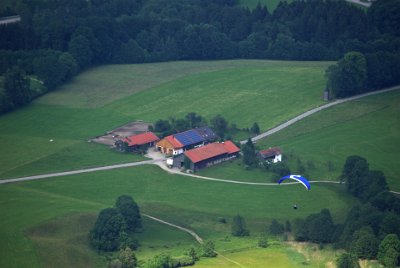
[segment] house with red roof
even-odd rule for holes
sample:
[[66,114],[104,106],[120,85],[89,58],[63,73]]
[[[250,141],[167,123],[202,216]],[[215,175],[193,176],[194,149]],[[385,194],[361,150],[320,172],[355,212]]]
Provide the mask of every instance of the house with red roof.
[[166,155],[173,156],[178,155],[183,153],[184,149],[184,145],[177,139],[176,139],[174,135],[171,135],[164,138],[156,143],[156,149],[162,153]]
[[215,165],[220,163],[231,159],[236,158],[240,151],[240,149],[231,141],[227,141],[220,143],[210,143],[201,147],[195,148],[184,152],[184,163],[185,168],[195,171],[204,168]]
[[130,136],[116,141],[115,146],[118,151],[128,151],[130,152],[147,150],[149,147],[153,147],[158,140],[159,142],[159,138],[152,132],[146,132]]
[[273,147],[268,149],[262,150],[258,152],[258,157],[259,157],[261,161],[269,162],[273,163],[277,163],[282,161],[282,153],[281,149],[277,147]]

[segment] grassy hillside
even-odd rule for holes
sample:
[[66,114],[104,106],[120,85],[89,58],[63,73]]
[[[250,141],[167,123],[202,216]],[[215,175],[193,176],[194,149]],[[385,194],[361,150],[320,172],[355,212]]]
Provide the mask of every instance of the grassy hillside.
[[[186,62],[139,65],[107,66],[89,70],[64,87],[41,98],[28,107],[0,117],[0,177],[4,178],[122,162],[142,160],[139,156],[117,153],[104,146],[88,143],[88,139],[128,122],[139,119],[151,121],[172,116],[179,117],[193,111],[210,118],[219,113],[240,127],[249,127],[255,121],[265,130],[307,110],[322,104],[321,92],[324,87],[324,70],[329,63],[250,61]],[[67,268],[80,262],[86,266],[104,264],[104,260],[87,247],[84,235],[99,210],[113,205],[116,197],[122,194],[131,194],[146,213],[195,230],[203,237],[215,240],[218,249],[231,258],[252,267],[262,267],[261,263],[253,262],[254,256],[282,267],[302,267],[307,254],[294,254],[280,244],[261,252],[254,248],[257,235],[274,218],[281,221],[301,218],[329,207],[336,222],[342,221],[350,207],[357,202],[347,195],[343,185],[313,184],[311,191],[306,191],[300,185],[280,186],[254,186],[205,181],[169,174],[154,166],[137,167],[0,186],[0,213],[3,219],[0,223],[0,267],[51,267],[61,256],[66,258],[61,265]],[[392,186],[397,182],[389,172],[396,173],[395,163],[399,129],[398,113],[400,93],[392,92],[339,106],[313,116],[257,144],[261,147],[280,146],[289,154],[289,162],[295,165],[299,156],[304,163],[312,161],[316,168],[308,171],[312,178],[331,178],[337,176],[347,154],[359,154],[368,158],[372,168],[383,168]],[[146,220],[149,232],[142,234],[143,247],[137,252],[139,258],[145,259],[158,252],[166,250],[178,255],[193,241],[190,237]],[[205,175],[247,181],[272,179],[262,171],[245,171],[238,160],[204,171]],[[253,235],[247,241],[230,238],[230,219],[238,213],[244,216]],[[201,260],[198,267],[230,267],[225,258]],[[331,161],[335,169],[329,172],[326,166],[327,161]],[[229,224],[222,224],[217,220],[223,216]],[[299,210],[292,210],[293,204],[299,204]],[[320,267],[317,263],[310,263],[310,267]],[[328,254],[321,259],[331,260]]]
[[[351,204],[356,201],[344,193],[342,186],[315,185],[312,191],[307,191],[298,185],[279,187],[263,187],[229,184],[197,180],[183,176],[171,175],[154,166],[139,167],[115,170],[9,185],[1,185],[0,190],[1,201],[0,212],[3,219],[0,223],[0,239],[4,242],[0,243],[0,267],[33,267],[40,267],[34,242],[38,245],[39,252],[54,245],[56,252],[46,254],[42,257],[51,263],[61,252],[79,250],[81,258],[87,253],[91,256],[90,250],[79,244],[77,249],[71,248],[71,239],[82,239],[83,232],[77,230],[67,240],[64,232],[71,232],[79,227],[75,226],[63,231],[58,228],[47,228],[42,226],[39,230],[47,229],[55,235],[40,233],[36,227],[52,219],[80,212],[96,213],[101,209],[113,205],[117,196],[124,194],[132,195],[144,212],[195,230],[203,237],[218,240],[217,247],[222,250],[234,250],[245,246],[234,239],[228,241],[220,240],[230,234],[230,225],[218,223],[218,217],[225,217],[229,223],[233,216],[239,213],[245,217],[249,228],[255,235],[260,231],[274,218],[281,221],[305,216],[326,207],[330,209],[335,221],[342,221]],[[144,252],[138,252],[138,257],[145,258],[150,255],[144,246]],[[153,238],[147,239],[147,234],[145,240],[149,244],[160,244],[164,242],[151,242]],[[296,202],[301,208],[295,211],[291,207]],[[181,241],[183,246],[190,242],[186,237]],[[33,242],[23,235],[27,232],[29,236],[34,238]],[[68,216],[61,221],[69,222],[72,216]],[[62,223],[55,221],[52,225],[58,226]],[[44,239],[49,236],[58,240]]]
[[[398,115],[400,111],[400,90],[391,92],[380,95],[372,96],[348,103],[336,106],[311,116],[284,130],[267,138],[263,141],[257,143],[258,147],[265,148],[271,146],[280,146],[288,154],[294,154],[300,157],[304,163],[311,160],[316,166],[316,170],[309,170],[312,179],[334,179],[338,177],[347,156],[354,155],[359,155],[367,159],[371,169],[382,170],[385,174],[392,190],[400,191],[398,156],[400,143],[400,119]],[[327,167],[328,160],[332,162],[335,170],[329,171]]]
[[324,70],[329,63],[317,62],[284,62],[239,60],[234,61],[200,62],[180,62],[137,65],[104,66],[87,71],[59,90],[48,94],[39,99],[32,104],[15,112],[0,117],[0,141],[1,153],[0,178],[20,176],[100,165],[139,160],[129,155],[117,154],[100,145],[89,144],[87,140],[126,123],[139,119],[155,122],[159,118],[180,117],[189,112],[196,112],[209,118],[219,113],[240,127],[250,127],[256,120],[263,129],[267,129],[321,103],[321,92],[325,82],[323,76]]

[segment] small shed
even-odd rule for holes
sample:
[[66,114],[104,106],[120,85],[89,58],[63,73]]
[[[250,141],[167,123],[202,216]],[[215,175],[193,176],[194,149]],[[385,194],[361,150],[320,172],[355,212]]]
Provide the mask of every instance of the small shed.
[[277,163],[282,161],[282,153],[281,149],[277,147],[273,147],[273,148],[266,149],[258,152],[258,156],[262,162],[263,161],[268,162]]
[[159,138],[152,132],[145,132],[140,134],[134,135],[118,140],[115,142],[115,146],[118,151],[128,151],[130,152],[147,150],[149,147],[153,147],[158,140],[159,142]]

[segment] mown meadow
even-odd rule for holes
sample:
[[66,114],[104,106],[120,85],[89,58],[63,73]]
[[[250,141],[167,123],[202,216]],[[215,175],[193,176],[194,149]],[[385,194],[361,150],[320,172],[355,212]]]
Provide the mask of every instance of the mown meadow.
[[[277,145],[281,146],[285,152],[298,156],[304,163],[311,162],[316,166],[308,170],[312,180],[336,180],[339,176],[347,156],[352,155],[358,155],[367,159],[371,169],[380,170],[385,173],[390,188],[395,191],[400,191],[400,186],[398,157],[400,142],[400,118],[396,115],[400,114],[400,89],[383,94],[364,98],[336,106],[311,116],[266,139],[258,144],[261,148]],[[329,169],[327,162],[331,162],[333,168]]]
[[[171,117],[181,117],[190,112],[195,112],[209,119],[219,113],[240,128],[246,128],[257,122],[262,130],[266,130],[301,113],[324,103],[321,97],[325,86],[324,71],[330,62],[286,62],[238,60],[207,62],[173,62],[156,64],[103,66],[88,70],[58,90],[42,97],[26,107],[0,117],[0,179],[141,160],[145,157],[118,153],[102,145],[88,143],[89,139],[131,121],[142,120],[150,122]],[[264,262],[275,263],[277,267],[302,267],[305,263],[312,267],[324,267],[325,263],[334,261],[335,253],[331,250],[321,251],[321,256],[314,258],[306,251],[270,238],[273,244],[265,250],[256,247],[258,236],[274,218],[282,221],[303,218],[324,208],[329,208],[336,223],[342,222],[347,212],[357,201],[346,193],[344,185],[314,184],[309,192],[299,185],[281,186],[254,186],[213,182],[169,174],[157,167],[148,165],[137,167],[6,185],[0,185],[0,212],[3,219],[0,223],[0,267],[53,267],[56,262],[62,267],[98,267],[106,264],[106,256],[99,255],[88,246],[86,234],[95,220],[96,214],[103,208],[112,206],[118,195],[131,194],[143,212],[194,230],[203,238],[215,240],[217,250],[227,257],[241,263],[246,267],[263,267]],[[331,151],[336,152],[345,132],[357,136],[361,131],[353,133],[354,129],[363,129],[370,148],[385,148],[378,158],[368,158],[372,167],[378,168],[380,161],[395,153],[390,145],[397,144],[398,122],[393,115],[398,109],[398,93],[393,92],[326,110],[328,114],[320,118],[316,115],[304,121],[257,144],[257,146],[281,146],[290,156],[287,160],[294,165],[299,156],[305,163],[309,160],[315,162],[315,168],[310,174],[322,179],[330,179],[325,174],[337,174],[347,155],[358,153],[360,144],[355,137],[350,141],[354,146],[341,146],[340,154],[320,155],[324,147],[336,144]],[[145,231],[139,237],[141,246],[136,254],[142,260],[165,251],[177,257],[196,241],[187,234],[145,219]],[[260,170],[245,170],[239,159],[205,171],[203,175],[246,181],[269,181],[274,178]],[[230,237],[230,220],[237,214],[244,216],[251,233],[250,238],[241,239]],[[197,267],[231,267],[232,263],[221,256],[214,259],[201,259]],[[335,168],[331,173],[320,167],[327,161],[332,161]],[[383,129],[392,129],[379,139],[374,139]],[[395,164],[388,159],[388,171]],[[298,204],[300,209],[293,211],[292,204]],[[391,186],[396,182],[388,175]],[[227,220],[226,225],[220,222],[221,217]],[[375,131],[369,134],[368,128]]]
[[[218,182],[205,181],[178,175],[170,175],[156,166],[137,167],[29,182],[0,186],[0,192],[2,197],[0,209],[3,219],[1,223],[1,250],[0,267],[41,267],[43,261],[47,268],[61,257],[65,263],[64,267],[68,267],[73,263],[80,263],[71,257],[88,260],[83,265],[93,265],[93,261],[104,262],[104,258],[96,256],[93,250],[88,248],[85,233],[79,230],[89,230],[87,221],[93,223],[96,212],[103,208],[113,206],[116,197],[122,194],[128,194],[134,197],[143,212],[192,229],[205,239],[215,239],[217,250],[228,252],[255,249],[258,235],[269,223],[273,217],[281,221],[304,217],[311,213],[319,212],[321,208],[327,207],[331,210],[335,221],[342,221],[351,203],[357,202],[347,195],[342,185],[315,185],[312,191],[307,191],[298,185],[275,187],[268,187],[244,185],[234,185]],[[150,231],[143,233],[140,241],[143,246],[137,253],[139,259],[164,251],[170,251],[177,247],[178,254],[182,254],[183,250],[196,243],[194,239],[183,233],[176,237],[167,233],[177,231],[153,225],[145,220],[144,227]],[[235,214],[241,214],[246,218],[248,227],[255,237],[243,240],[230,237],[230,221]],[[300,206],[299,210],[291,209],[294,202]],[[227,225],[218,221],[220,217],[227,219]],[[75,216],[87,212],[86,216]],[[154,238],[154,232],[160,233]]]
[[267,129],[302,112],[322,104],[321,92],[324,87],[324,70],[330,64],[325,62],[284,62],[239,60],[233,61],[199,62],[184,62],[136,65],[115,65],[98,67],[85,72],[58,90],[40,98],[30,105],[15,112],[0,117],[0,140],[2,164],[0,168],[0,178],[22,176],[123,162],[142,160],[142,158],[130,155],[123,155],[112,152],[107,147],[90,144],[88,140],[127,123],[137,120],[154,121],[171,117],[181,117],[190,112],[195,112],[209,119],[219,113],[240,128],[250,127],[254,122],[258,122],[262,129]]

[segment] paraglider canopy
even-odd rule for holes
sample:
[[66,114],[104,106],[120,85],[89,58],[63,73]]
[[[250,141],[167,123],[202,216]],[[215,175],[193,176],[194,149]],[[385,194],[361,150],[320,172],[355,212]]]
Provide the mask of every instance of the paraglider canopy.
[[295,180],[299,182],[308,190],[310,190],[311,187],[309,182],[308,182],[306,178],[305,178],[300,175],[287,175],[289,176],[282,177],[278,182],[278,184],[282,184],[280,183],[287,179],[291,179]]

